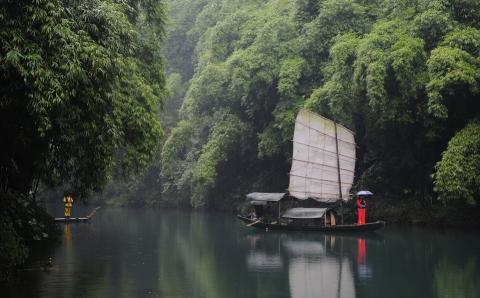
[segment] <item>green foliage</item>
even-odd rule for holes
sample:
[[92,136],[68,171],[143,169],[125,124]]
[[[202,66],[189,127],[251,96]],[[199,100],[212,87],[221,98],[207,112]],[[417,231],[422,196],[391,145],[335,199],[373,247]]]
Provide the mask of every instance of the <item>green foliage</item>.
[[295,0],[295,19],[299,26],[301,26],[305,23],[310,21],[313,20],[318,13],[320,1],[314,0]]
[[221,116],[222,119],[216,122],[208,139],[208,142],[204,145],[193,170],[192,177],[193,188],[192,191],[192,206],[195,207],[203,206],[208,198],[209,191],[215,187],[216,180],[221,164],[227,162],[230,155],[240,153],[238,151],[242,144],[242,137],[246,134],[247,126],[234,116],[230,115]]
[[403,30],[404,24],[397,21],[390,21],[385,23],[379,22],[372,31],[363,38],[359,43],[353,70],[354,75],[355,95],[360,96],[364,92],[369,105],[373,112],[377,112],[386,121],[393,121],[408,122],[413,121],[409,104],[415,99],[421,88],[423,78],[425,54],[422,40],[411,37]]
[[322,87],[315,89],[305,103],[305,107],[318,112],[323,115],[330,117],[334,116],[345,124],[351,124],[352,107],[355,107],[354,102],[355,97],[353,88],[353,72],[351,68],[357,56],[357,50],[360,41],[356,34],[352,33],[348,33],[339,36],[335,39],[335,43],[330,50],[330,57],[331,61],[325,68],[325,75],[331,77]]
[[439,0],[440,4],[441,2],[445,8],[450,12],[454,19],[461,23],[478,28],[480,28],[480,15],[477,13],[480,9],[480,3],[475,0]]
[[278,86],[277,87],[280,95],[289,98],[295,98],[297,92],[300,79],[304,68],[305,60],[301,58],[294,58],[294,59],[283,60],[280,70]]
[[199,34],[193,31],[202,29],[195,25],[197,16],[201,12],[208,1],[206,0],[172,0],[166,1],[168,5],[170,18],[167,34],[164,46],[165,56],[168,63],[168,69],[181,74],[184,81],[188,81],[193,76],[194,66],[192,62],[194,49],[198,40]]
[[470,204],[476,204],[480,202],[480,123],[477,121],[473,121],[460,131],[449,141],[447,149],[442,155],[442,159],[437,163],[434,178],[435,191],[439,192],[439,198],[445,202],[453,200],[463,200]]
[[433,5],[429,8],[415,17],[413,27],[413,32],[418,36],[424,40],[426,45],[430,50],[438,45],[438,44],[442,39],[451,29],[454,25],[451,16],[447,12],[443,10],[437,5]]
[[184,193],[189,190],[190,185],[189,180],[191,177],[191,169],[193,168],[195,159],[198,154],[193,150],[195,143],[195,136],[191,133],[193,132],[192,123],[187,121],[180,121],[175,128],[173,128],[163,147],[161,155],[161,170],[163,186],[162,184],[163,193]]
[[352,0],[327,0],[320,3],[319,13],[313,21],[304,25],[304,30],[306,30],[305,42],[303,50],[305,56],[312,62],[321,67],[323,63],[328,57],[329,50],[332,44],[333,38],[339,34],[350,32],[360,33],[361,34],[367,31],[371,23],[366,7]]
[[24,261],[27,255],[27,249],[23,241],[19,236],[15,230],[11,222],[9,222],[7,218],[1,217],[0,222],[0,282],[5,281],[10,279],[11,275],[11,268],[21,265]]
[[0,37],[2,41],[0,56],[1,129],[8,142],[3,144],[0,163],[6,174],[2,183],[9,183],[5,187],[22,192],[28,191],[35,177],[52,186],[64,185],[79,194],[83,194],[89,190],[101,188],[111,177],[116,164],[120,165],[124,175],[137,172],[146,166],[155,152],[162,132],[157,116],[163,94],[164,81],[159,41],[163,33],[163,9],[160,1],[132,1],[119,2],[108,0],[58,1],[38,1],[34,3],[6,2],[0,6]]
[[479,30],[472,28],[467,28],[454,31],[447,35],[441,45],[432,51],[428,63],[428,69],[430,80],[427,86],[427,90],[429,99],[429,111],[435,116],[441,118],[448,118],[448,104],[447,100],[450,98],[454,100],[458,93],[462,93],[468,90],[471,95],[478,95],[480,91],[479,87],[480,81],[480,46],[479,42],[480,34]]
[[[186,4],[175,4],[175,15],[189,24],[181,26],[182,44],[187,44],[194,58],[193,71],[181,110],[181,120],[170,136],[162,151],[162,178],[166,182],[164,190],[182,189],[182,201],[192,197],[192,206],[231,207],[242,193],[254,190],[285,190],[292,149],[291,142],[295,117],[299,108],[304,107],[335,119],[355,131],[358,148],[355,186],[368,188],[383,196],[421,198],[425,205],[434,195],[431,174],[450,138],[470,120],[479,116],[478,25],[476,1],[413,0],[403,1],[387,0],[369,1],[351,0],[295,1],[273,0],[267,1],[199,0]],[[241,143],[235,143],[225,135],[227,130]]]
[[14,268],[22,265],[27,257],[29,250],[26,244],[39,240],[54,239],[59,233],[58,228],[51,217],[44,208],[39,207],[36,201],[32,197],[24,195],[15,195],[8,193],[0,192],[0,283],[10,278]]
[[[204,31],[198,39],[197,52],[197,70],[189,85],[181,111],[184,119],[174,128],[165,145],[162,154],[162,177],[165,183],[164,191],[168,192],[174,185],[185,190],[191,185],[192,202],[193,206],[212,205],[219,188],[217,172],[226,170],[233,174],[222,186],[231,185],[234,189],[238,184],[234,179],[238,174],[245,175],[245,171],[253,171],[248,166],[237,170],[235,163],[241,158],[251,159],[257,156],[239,156],[239,152],[247,152],[251,154],[257,151],[257,137],[250,133],[252,124],[257,129],[268,131],[268,125],[280,139],[273,141],[272,146],[277,147],[291,136],[291,126],[295,113],[291,108],[290,100],[298,100],[297,87],[302,75],[303,59],[289,59],[298,49],[295,37],[292,5],[285,1],[273,1],[264,5],[254,1],[240,4],[233,1],[219,1],[207,4],[196,19],[196,32]],[[269,112],[275,110],[273,122],[264,118]],[[266,144],[271,140],[269,134],[265,133],[261,143]],[[258,144],[260,157],[267,149],[263,150],[263,146]],[[269,85],[278,83],[277,87],[269,89]],[[239,147],[232,151],[232,146]],[[217,10],[211,9],[214,4]],[[220,178],[228,178],[228,174]],[[179,156],[173,152],[180,152]],[[244,142],[238,143],[241,138]],[[255,162],[250,166],[255,167]]]
[[35,192],[39,182],[55,187],[61,186],[73,192],[76,198],[84,197],[90,190],[100,190],[115,173],[127,176],[139,172],[147,166],[156,153],[162,132],[158,116],[164,94],[163,62],[160,45],[164,24],[163,2],[154,0],[128,0],[124,1],[104,0],[39,0],[35,1],[1,1],[0,8],[0,131],[2,138],[0,149],[0,236],[0,263],[2,274],[21,264],[26,256],[24,243],[54,237],[54,221],[44,210],[38,207],[30,192]]

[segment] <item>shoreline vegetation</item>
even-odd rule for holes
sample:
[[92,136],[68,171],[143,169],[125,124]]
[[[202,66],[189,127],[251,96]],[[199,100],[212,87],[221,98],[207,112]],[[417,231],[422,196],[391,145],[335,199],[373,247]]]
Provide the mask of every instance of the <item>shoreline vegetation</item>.
[[0,283],[11,280],[13,274],[14,278],[15,267],[21,271],[29,255],[35,244],[41,242],[49,242],[56,241],[60,233],[60,229],[55,223],[53,217],[42,207],[38,203],[32,196],[28,196],[21,194],[13,194],[0,192]]
[[480,76],[480,44],[475,40],[480,40],[479,1],[415,0],[401,3],[393,0],[364,1],[348,0],[272,0],[263,2],[223,0],[181,0],[170,2],[171,27],[165,43],[165,55],[168,62],[167,83],[169,94],[166,107],[176,119],[166,127],[166,136],[152,172],[127,186],[117,183],[111,185],[112,194],[124,196],[124,204],[168,204],[210,209],[231,209],[244,200],[244,194],[251,192],[278,192],[287,188],[291,159],[293,125],[298,109],[307,108],[330,119],[334,119],[354,132],[357,145],[357,165],[353,190],[368,189],[374,193],[378,207],[372,206],[372,215],[380,218],[382,209],[397,221],[461,224],[462,220],[471,224],[480,203]]
[[[480,216],[480,208],[477,206],[466,206],[463,204],[457,204],[449,208],[440,202],[435,203],[427,202],[422,203],[417,200],[405,198],[384,198],[374,197],[368,201],[367,215],[368,221],[382,220],[389,224],[395,224],[444,228],[476,228],[480,227],[480,222],[477,220]],[[137,208],[165,208],[189,210],[214,211],[230,212],[235,214],[241,211],[246,207],[247,202],[238,203],[234,208],[227,206],[223,208],[209,209],[196,209],[187,204],[183,205],[175,205],[169,200],[163,202],[159,201],[143,202],[133,201],[129,201],[128,197],[110,199],[100,199],[91,205],[99,204],[106,207]],[[356,208],[353,200],[351,200],[344,206],[345,220],[349,222],[356,222]]]
[[1,1],[0,8],[0,133],[2,139],[0,150],[0,282],[10,279],[13,271],[24,264],[32,247],[30,242],[56,237],[54,219],[34,200],[35,196],[40,197],[39,189],[54,189],[60,192],[60,198],[71,193],[77,202],[87,197],[88,193],[101,190],[113,177],[133,177],[142,171],[154,157],[163,134],[159,116],[166,92],[164,66],[161,47],[165,31],[165,13],[163,1],[137,0],[116,1],[108,0],[39,0],[35,1]]
[[[291,164],[293,127],[297,111],[305,108],[337,121],[354,132],[357,148],[354,190],[368,189],[375,194],[366,217],[396,222],[442,226],[478,226],[480,199],[480,3],[476,0],[270,0],[266,1],[246,0],[39,0],[33,2],[5,1],[0,4],[0,165],[0,280],[8,280],[14,269],[23,266],[28,254],[27,244],[56,236],[55,224],[33,198],[48,199],[51,189],[58,199],[70,191],[76,200],[128,206],[170,206],[202,210],[236,210],[245,200],[244,195],[253,191],[276,192],[286,188]],[[348,216],[354,218],[353,207]]]

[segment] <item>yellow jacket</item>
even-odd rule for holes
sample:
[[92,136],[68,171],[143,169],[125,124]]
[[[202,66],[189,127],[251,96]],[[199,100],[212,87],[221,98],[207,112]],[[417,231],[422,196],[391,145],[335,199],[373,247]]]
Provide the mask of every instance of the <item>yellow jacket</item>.
[[74,203],[73,197],[69,196],[65,196],[63,199],[63,200],[65,207],[72,207],[73,205],[73,201]]

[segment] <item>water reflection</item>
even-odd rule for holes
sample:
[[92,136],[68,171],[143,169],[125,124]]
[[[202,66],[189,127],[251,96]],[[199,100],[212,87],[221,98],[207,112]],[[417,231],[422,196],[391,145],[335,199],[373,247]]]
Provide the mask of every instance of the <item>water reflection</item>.
[[438,298],[456,297],[473,298],[477,297],[480,292],[480,287],[478,275],[480,270],[477,266],[475,258],[469,258],[466,263],[461,266],[450,261],[444,258],[436,267],[434,273],[434,281],[435,291]]
[[373,271],[367,260],[367,249],[368,241],[382,241],[379,237],[368,240],[359,236],[324,235],[297,233],[267,233],[258,231],[245,237],[251,248],[246,257],[246,263],[249,270],[256,272],[263,272],[282,271],[284,266],[287,266],[289,290],[290,297],[296,298],[301,297],[347,297],[351,298],[356,297],[355,279],[366,280],[373,278]]
[[258,252],[252,251],[247,256],[247,265],[252,271],[263,272],[281,272],[283,269],[283,261],[279,254],[272,254],[270,255],[263,252]]
[[442,232],[438,230],[387,227],[380,234],[350,235],[322,235],[317,233],[285,232],[268,232],[245,227],[230,214],[220,213],[195,213],[167,210],[134,210],[102,208],[91,223],[64,225],[61,242],[47,250],[43,260],[53,259],[53,267],[47,272],[27,272],[18,287],[10,292],[0,292],[8,297],[134,297],[266,297],[327,297],[371,298],[382,297],[480,297],[480,238],[477,233]]
[[360,280],[365,281],[372,278],[372,271],[371,267],[366,261],[366,239],[360,238],[358,238],[357,241],[357,259],[356,257],[357,269],[358,275]]

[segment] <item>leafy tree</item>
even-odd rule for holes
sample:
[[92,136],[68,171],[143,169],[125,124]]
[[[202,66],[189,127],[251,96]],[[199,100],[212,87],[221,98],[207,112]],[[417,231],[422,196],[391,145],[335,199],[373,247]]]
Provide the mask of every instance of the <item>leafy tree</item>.
[[228,162],[228,158],[233,154],[240,154],[237,149],[241,148],[242,140],[248,127],[233,116],[228,114],[219,116],[220,118],[212,130],[207,143],[202,149],[192,173],[192,207],[199,207],[206,204],[206,200],[210,190],[216,186],[217,177],[221,164]]
[[0,246],[0,281],[10,280],[10,270],[11,268],[22,264],[27,255],[27,250],[23,242],[23,240],[17,233],[11,222],[7,220],[3,215],[0,219],[1,238],[2,242]]
[[479,87],[480,81],[480,45],[479,41],[480,35],[480,31],[476,29],[467,27],[467,28],[458,29],[446,35],[444,40],[440,45],[432,51],[428,63],[428,68],[430,80],[427,86],[427,90],[429,99],[429,111],[435,116],[441,118],[448,118],[448,107],[460,106],[462,101],[472,108],[476,106],[475,102],[468,102],[471,96],[478,96],[480,91]]
[[[369,188],[383,196],[417,199],[426,206],[435,195],[431,175],[450,139],[471,120],[479,118],[478,35],[477,1],[412,0],[404,1],[387,0],[369,1],[359,0],[285,1],[279,0],[253,1],[217,0],[192,3],[192,8],[198,12],[185,38],[195,44],[193,74],[187,89],[180,115],[181,120],[170,136],[162,151],[162,177],[167,178],[168,185],[181,186],[183,202],[194,196],[193,205],[232,208],[244,193],[253,190],[285,190],[290,162],[293,124],[298,108],[305,107],[335,119],[355,131],[358,148],[355,186]],[[231,150],[229,138],[221,145],[218,123],[231,129],[241,141],[236,150]],[[217,115],[231,115],[224,119]],[[238,126],[234,131],[230,124]]]
[[117,170],[125,176],[138,172],[147,166],[156,152],[162,132],[158,116],[164,94],[163,62],[160,45],[163,34],[164,18],[162,2],[153,0],[129,0],[125,1],[103,0],[38,0],[34,1],[1,1],[0,8],[0,130],[2,137],[0,149],[0,184],[1,188],[0,229],[0,265],[3,277],[9,273],[12,266],[20,265],[27,255],[26,242],[55,237],[53,218],[37,205],[33,195],[40,181],[52,187],[63,186],[74,193],[76,197],[83,196],[91,190],[101,189]]
[[124,175],[145,167],[155,151],[162,132],[157,116],[164,83],[160,50],[158,41],[161,37],[163,24],[163,12],[159,2],[145,1],[118,2],[97,0],[81,1],[46,1],[24,2],[4,2],[0,8],[1,35],[2,43],[0,52],[1,92],[1,129],[5,139],[1,151],[2,183],[5,188],[26,193],[32,186],[32,182],[37,179],[51,185],[66,184],[77,193],[82,194],[91,189],[99,189],[109,178],[116,163],[124,167]]
[[192,171],[198,156],[197,150],[194,150],[198,141],[194,134],[193,123],[186,121],[180,121],[175,128],[173,128],[163,147],[161,155],[161,177],[163,193],[167,195],[178,196],[181,198],[185,198],[190,192],[190,183]]
[[439,194],[439,198],[445,202],[459,200],[463,200],[470,204],[476,204],[480,202],[480,123],[477,121],[471,121],[465,128],[460,131],[449,141],[447,149],[443,152],[441,160],[437,163],[434,178],[434,183],[435,189]]

